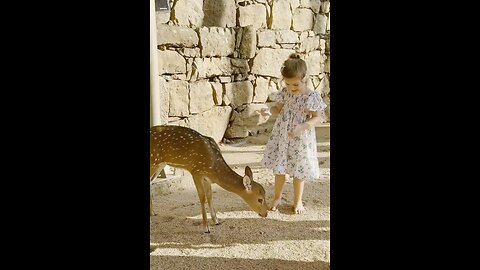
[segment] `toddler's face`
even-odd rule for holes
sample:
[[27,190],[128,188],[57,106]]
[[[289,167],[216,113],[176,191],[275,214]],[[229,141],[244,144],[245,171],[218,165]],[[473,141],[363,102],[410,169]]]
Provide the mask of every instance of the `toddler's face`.
[[305,88],[306,85],[300,78],[296,77],[294,78],[284,78],[283,80],[286,87],[288,91],[294,94],[296,94],[302,92]]

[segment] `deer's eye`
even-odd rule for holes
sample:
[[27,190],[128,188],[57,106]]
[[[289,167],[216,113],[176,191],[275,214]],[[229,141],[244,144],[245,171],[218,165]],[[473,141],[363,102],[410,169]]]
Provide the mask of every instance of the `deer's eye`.
[[263,199],[258,199],[259,204],[260,203],[263,203]]

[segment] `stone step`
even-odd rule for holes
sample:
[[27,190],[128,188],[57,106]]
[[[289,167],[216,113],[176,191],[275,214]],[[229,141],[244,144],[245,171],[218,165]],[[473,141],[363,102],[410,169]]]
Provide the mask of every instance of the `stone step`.
[[325,142],[330,140],[330,124],[328,123],[324,124],[321,124],[317,126],[316,125],[315,131],[316,129],[317,142]]
[[152,192],[152,196],[154,197],[169,194],[179,190],[184,190],[195,189],[195,185],[191,176],[188,172],[179,172],[179,175],[169,175],[165,178],[158,178],[151,183],[150,187]]

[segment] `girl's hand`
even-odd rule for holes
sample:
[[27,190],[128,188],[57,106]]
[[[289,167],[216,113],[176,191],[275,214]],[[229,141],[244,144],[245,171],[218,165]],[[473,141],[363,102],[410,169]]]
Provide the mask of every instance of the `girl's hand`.
[[288,137],[292,138],[297,137],[303,133],[303,132],[309,128],[309,125],[305,123],[301,124],[300,124],[294,127],[293,130],[289,131],[288,133]]
[[272,114],[268,108],[263,108],[259,111],[255,111],[259,114],[263,116],[271,116]]
[[280,103],[278,103],[276,104],[270,108],[271,113],[276,114],[282,113],[280,112],[284,109],[283,108],[284,105]]

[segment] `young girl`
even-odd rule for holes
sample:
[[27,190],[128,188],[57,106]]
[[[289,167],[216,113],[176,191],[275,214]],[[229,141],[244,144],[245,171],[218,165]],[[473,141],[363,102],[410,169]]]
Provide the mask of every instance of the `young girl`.
[[[271,109],[272,113],[279,114],[277,118],[266,146],[262,162],[264,166],[272,170],[275,175],[275,197],[273,202],[270,206],[270,210],[275,211],[281,200],[286,174],[293,178],[294,196],[293,212],[299,215],[305,211],[302,200],[304,181],[310,181],[319,177],[319,168],[317,156],[317,147],[315,127],[321,120],[318,113],[326,108],[326,104],[322,100],[319,93],[306,88],[307,72],[306,63],[296,54],[291,54],[280,70],[286,87],[272,95],[271,100],[278,102]],[[267,110],[263,109],[261,114],[270,114]]]

